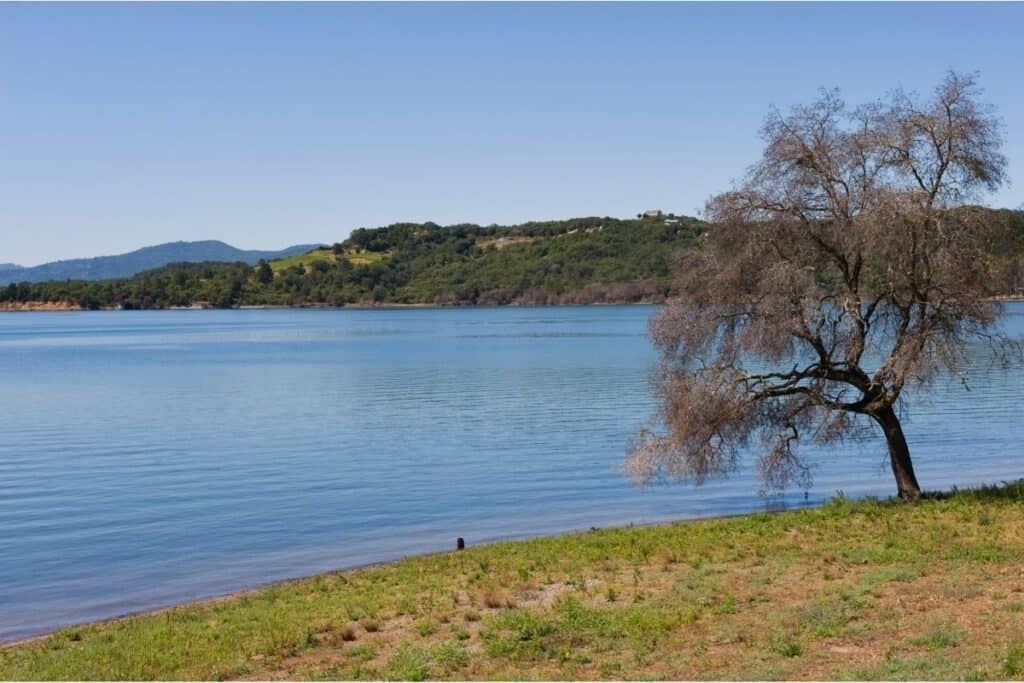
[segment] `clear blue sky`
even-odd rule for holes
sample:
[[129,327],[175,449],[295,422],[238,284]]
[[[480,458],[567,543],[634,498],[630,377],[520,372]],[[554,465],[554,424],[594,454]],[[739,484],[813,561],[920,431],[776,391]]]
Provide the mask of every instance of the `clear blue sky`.
[[1024,4],[912,4],[899,5],[639,4],[0,4],[0,260],[32,265],[47,260],[114,253],[164,241],[217,238],[248,249],[340,240],[353,228],[408,221],[503,223],[588,215],[628,216],[649,207],[694,214],[711,194],[727,188],[760,153],[757,130],[770,104],[784,108],[813,98],[819,86],[839,86],[851,103],[873,98],[898,85],[928,91],[949,68],[981,72],[983,87],[1006,121],[1010,176],[1018,183],[988,200],[993,205],[1018,207],[1024,199],[1024,89],[1022,84]]

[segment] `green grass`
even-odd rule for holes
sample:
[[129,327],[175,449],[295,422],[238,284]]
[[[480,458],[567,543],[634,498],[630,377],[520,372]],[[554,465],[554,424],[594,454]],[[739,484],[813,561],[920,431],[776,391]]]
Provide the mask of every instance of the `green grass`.
[[328,263],[332,265],[337,262],[337,258],[331,249],[316,249],[302,254],[297,254],[283,258],[270,261],[269,263],[275,274],[282,272],[290,268],[300,266],[305,271],[314,264],[320,262]]
[[386,254],[378,252],[374,252],[353,250],[348,250],[343,254],[347,260],[354,265],[367,265],[381,262],[386,258]]
[[[290,268],[302,267],[304,272],[308,273],[317,263],[325,263],[332,266],[337,263],[338,257],[332,248],[324,248],[275,260],[268,262],[275,273],[282,273]],[[353,265],[367,265],[381,262],[386,258],[386,254],[356,250],[347,250],[342,256]]]
[[112,622],[65,629],[49,637],[0,650],[0,679],[220,679],[224,678],[363,679],[855,679],[945,679],[1024,678],[1024,571],[1024,484],[999,488],[934,496],[917,505],[840,499],[815,509],[640,528],[609,529],[516,542],[504,542],[281,584],[245,595]]

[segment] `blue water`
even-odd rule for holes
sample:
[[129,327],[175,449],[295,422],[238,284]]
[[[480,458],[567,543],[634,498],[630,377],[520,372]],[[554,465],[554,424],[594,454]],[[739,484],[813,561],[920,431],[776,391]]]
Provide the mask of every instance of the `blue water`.
[[[652,411],[649,375],[655,355],[645,335],[650,307],[590,307],[418,310],[108,312],[0,314],[0,639],[13,639],[68,624],[210,596],[284,578],[453,547],[456,536],[475,544],[489,539],[764,509],[751,465],[731,479],[696,487],[635,488],[619,471],[627,440]],[[912,399],[907,430],[921,481],[926,488],[974,485],[1024,476],[1020,429],[1024,368],[992,369],[979,351],[970,395],[956,381],[940,381],[930,404]],[[836,493],[889,495],[894,490],[881,443],[872,440],[814,456],[820,465],[808,503]],[[1024,336],[1024,305],[1009,305],[1006,326]],[[805,504],[802,490],[788,496],[788,505]]]

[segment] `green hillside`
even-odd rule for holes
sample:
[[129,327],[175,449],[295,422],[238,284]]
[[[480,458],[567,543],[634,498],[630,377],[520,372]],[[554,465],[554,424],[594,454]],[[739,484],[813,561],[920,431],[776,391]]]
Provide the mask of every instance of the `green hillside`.
[[65,301],[88,308],[117,306],[140,308],[203,305],[222,307],[245,305],[334,305],[380,303],[409,304],[540,304],[660,301],[670,291],[672,255],[694,244],[706,226],[695,218],[664,217],[647,219],[584,218],[509,226],[397,224],[382,228],[355,230],[349,238],[335,246],[252,266],[241,263],[173,264],[124,279],[90,282],[19,283],[0,290],[0,302]]
[[[508,226],[452,225],[401,223],[375,229],[360,228],[339,244],[253,265],[242,263],[177,263],[141,273],[133,277],[95,282],[63,281],[12,284],[0,290],[0,309],[54,301],[84,308],[157,308],[188,306],[407,304],[475,305],[659,302],[671,293],[673,255],[696,246],[708,225],[694,218],[668,216],[630,220],[591,217]],[[997,281],[997,293],[1012,295],[1024,292],[1024,211],[989,210],[991,215],[989,240],[990,264]]]

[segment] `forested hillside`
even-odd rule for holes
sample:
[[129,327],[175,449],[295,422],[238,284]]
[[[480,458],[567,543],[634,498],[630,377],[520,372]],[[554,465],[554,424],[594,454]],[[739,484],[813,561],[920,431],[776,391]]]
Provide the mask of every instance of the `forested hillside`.
[[[186,306],[405,304],[477,305],[658,302],[671,293],[673,254],[696,246],[707,225],[696,219],[667,217],[626,220],[590,217],[562,221],[534,222],[516,226],[441,225],[402,223],[376,229],[357,229],[342,243],[277,260],[250,265],[245,263],[176,263],[131,277],[94,282],[74,281],[11,284],[0,290],[0,307],[16,307],[23,302],[60,302],[85,308],[160,308]],[[987,237],[999,293],[1009,295],[1024,292],[1024,211],[991,210],[991,234]]]
[[329,248],[251,266],[241,263],[173,264],[124,279],[89,282],[73,281],[13,284],[0,291],[0,302],[64,301],[85,307],[157,308],[196,305],[223,307],[246,305],[339,305],[361,303],[435,304],[579,303],[653,301],[663,300],[670,287],[672,254],[695,243],[705,225],[693,218],[626,220],[607,218],[582,218],[565,221],[538,222],[515,226],[441,225],[401,223],[382,228],[355,230],[348,239]]

